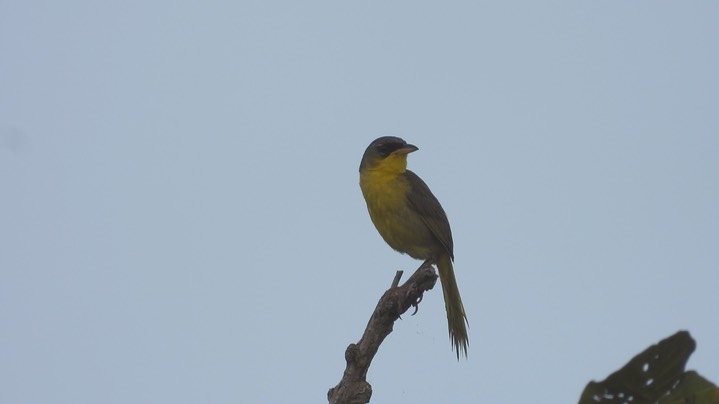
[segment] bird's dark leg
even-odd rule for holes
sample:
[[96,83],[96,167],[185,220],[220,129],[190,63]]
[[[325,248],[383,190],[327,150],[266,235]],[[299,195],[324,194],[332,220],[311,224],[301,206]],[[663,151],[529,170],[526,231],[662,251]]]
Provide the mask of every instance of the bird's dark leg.
[[430,259],[425,260],[420,266],[418,269],[423,267],[426,266],[430,266],[435,265],[435,263],[434,259],[430,258]]
[[[418,306],[421,302],[423,298],[423,295],[420,295],[417,301],[412,304],[412,306],[416,308],[415,309],[411,316],[414,316],[418,311]],[[418,269],[422,268],[426,266],[430,266],[434,265],[434,260],[432,259],[427,259],[422,263]]]

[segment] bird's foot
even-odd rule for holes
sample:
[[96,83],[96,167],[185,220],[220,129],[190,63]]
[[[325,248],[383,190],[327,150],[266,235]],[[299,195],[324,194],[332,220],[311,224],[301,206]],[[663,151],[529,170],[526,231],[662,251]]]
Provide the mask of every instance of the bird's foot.
[[422,300],[423,299],[423,295],[420,295],[417,300],[416,302],[412,303],[412,305],[411,306],[415,308],[414,312],[410,315],[414,316],[418,311],[418,307]]
[[435,264],[434,260],[430,258],[430,259],[425,260],[420,266],[419,268],[422,268],[427,266],[431,267],[431,266],[435,265]]

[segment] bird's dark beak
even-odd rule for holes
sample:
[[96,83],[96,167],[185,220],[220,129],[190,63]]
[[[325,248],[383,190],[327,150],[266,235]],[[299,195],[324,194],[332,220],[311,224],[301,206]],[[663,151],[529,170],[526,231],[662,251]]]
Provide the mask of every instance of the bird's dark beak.
[[402,147],[402,148],[396,150],[391,154],[408,154],[413,152],[419,150],[418,147],[415,146],[411,144],[407,144]]

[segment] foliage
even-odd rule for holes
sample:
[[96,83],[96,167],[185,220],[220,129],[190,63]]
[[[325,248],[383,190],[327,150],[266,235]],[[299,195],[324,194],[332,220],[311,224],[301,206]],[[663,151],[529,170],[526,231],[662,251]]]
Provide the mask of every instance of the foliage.
[[579,404],[593,404],[597,403],[616,404],[653,403],[660,404],[719,404],[719,388],[693,371],[685,371],[685,365],[697,345],[687,331],[680,331],[673,335],[648,348],[633,358],[623,367],[600,382],[590,382],[582,393]]

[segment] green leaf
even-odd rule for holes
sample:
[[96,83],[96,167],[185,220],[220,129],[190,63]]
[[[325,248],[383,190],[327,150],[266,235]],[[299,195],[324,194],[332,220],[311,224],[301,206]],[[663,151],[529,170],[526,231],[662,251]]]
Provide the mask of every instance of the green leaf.
[[680,383],[672,393],[659,401],[659,404],[684,404],[688,403],[695,404],[715,404],[719,403],[719,388],[715,385],[704,378],[694,371],[687,371],[682,377]]
[[693,377],[687,378],[684,371],[685,365],[696,346],[695,342],[687,331],[680,331],[673,335],[648,348],[633,358],[623,367],[609,376],[604,381],[598,382],[592,381],[586,387],[580,399],[579,404],[592,404],[596,403],[615,404],[658,403],[667,404],[672,401],[662,401],[670,398],[677,399],[673,394],[683,387],[684,383],[695,382]]

